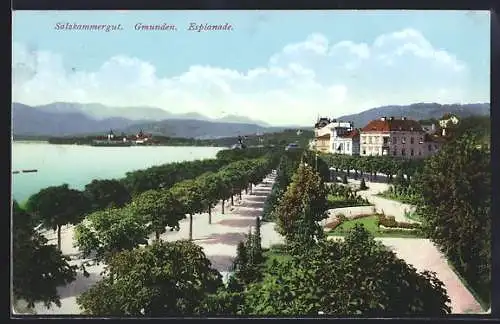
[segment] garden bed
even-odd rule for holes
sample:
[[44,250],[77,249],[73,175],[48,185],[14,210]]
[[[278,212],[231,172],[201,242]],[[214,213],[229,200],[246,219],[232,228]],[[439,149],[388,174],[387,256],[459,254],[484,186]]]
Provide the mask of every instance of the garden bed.
[[392,218],[388,218],[381,214],[370,214],[366,215],[359,215],[350,219],[339,217],[325,226],[329,236],[344,236],[353,228],[357,225],[361,225],[371,233],[374,237],[391,237],[414,238],[419,238],[423,237],[422,233],[419,230],[418,224],[402,223],[391,224]]

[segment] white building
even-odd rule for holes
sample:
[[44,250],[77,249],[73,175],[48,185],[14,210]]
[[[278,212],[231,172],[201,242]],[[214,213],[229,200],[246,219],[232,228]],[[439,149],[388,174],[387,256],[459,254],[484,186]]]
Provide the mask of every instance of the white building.
[[360,134],[358,130],[354,129],[340,134],[332,138],[332,153],[344,154],[349,155],[359,155],[360,151]]
[[359,153],[359,131],[354,130],[352,122],[344,122],[335,120],[331,120],[327,118],[320,118],[315,126],[315,135],[314,144],[310,145],[319,151],[327,153],[334,153],[354,155]]

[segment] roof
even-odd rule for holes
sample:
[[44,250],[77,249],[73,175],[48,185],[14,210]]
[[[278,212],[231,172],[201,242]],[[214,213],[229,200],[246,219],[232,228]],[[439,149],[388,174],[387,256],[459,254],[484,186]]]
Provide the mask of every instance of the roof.
[[330,134],[328,132],[327,134],[320,136],[316,137],[316,139],[328,139],[330,138]]
[[315,125],[315,128],[321,128],[329,124],[330,123],[330,119],[328,118],[322,117],[321,119],[320,117]]
[[360,134],[359,130],[355,129],[356,130],[353,130],[339,136],[339,137],[344,138],[353,138],[359,136]]
[[409,119],[388,119],[384,120],[379,119],[373,120],[367,124],[363,129],[362,127],[362,132],[379,132],[400,131],[422,131],[422,127],[417,121]]

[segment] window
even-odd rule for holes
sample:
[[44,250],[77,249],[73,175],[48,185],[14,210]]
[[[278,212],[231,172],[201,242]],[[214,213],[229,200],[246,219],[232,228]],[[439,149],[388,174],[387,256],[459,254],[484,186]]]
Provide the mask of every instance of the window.
[[393,144],[397,144],[397,139],[395,136],[393,139],[392,137],[392,142]]
[[362,144],[366,144],[366,137],[364,136],[362,136]]
[[418,155],[421,156],[422,155],[422,151],[420,150],[419,149]]
[[401,151],[401,155],[404,156],[406,156],[406,150],[403,148]]
[[362,154],[365,155],[366,155],[366,151],[367,150],[363,149]]
[[346,143],[346,150],[349,151],[350,149],[350,143]]
[[432,147],[430,143],[428,146],[428,151],[432,151]]
[[414,156],[414,149],[411,149],[410,154],[412,156]]
[[414,139],[412,136],[410,139],[410,143],[413,144],[414,144]]
[[406,142],[406,137],[403,137],[402,140],[402,144],[405,144]]
[[372,144],[372,137],[368,137],[368,143],[371,144]]
[[419,144],[423,144],[423,137],[420,137],[420,139]]
[[383,144],[386,145],[389,143],[389,138],[388,137],[384,137],[383,140]]

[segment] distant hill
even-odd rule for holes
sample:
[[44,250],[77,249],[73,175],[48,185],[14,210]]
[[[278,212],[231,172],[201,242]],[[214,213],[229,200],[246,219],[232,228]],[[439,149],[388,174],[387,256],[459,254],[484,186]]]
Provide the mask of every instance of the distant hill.
[[354,114],[336,117],[338,119],[353,122],[356,128],[363,128],[369,121],[383,117],[391,117],[391,116],[399,118],[402,116],[412,119],[419,120],[425,120],[433,118],[439,119],[446,113],[453,113],[460,117],[466,117],[476,115],[481,116],[490,115],[490,103],[460,104],[451,104],[443,105],[436,103],[416,103],[416,104],[396,106],[396,105],[384,106],[370,109],[357,114]]
[[45,105],[35,106],[33,108],[52,113],[80,113],[85,115],[90,118],[97,120],[102,120],[110,118],[119,117],[131,120],[142,121],[146,120],[159,121],[169,119],[188,119],[223,122],[256,124],[262,126],[270,126],[262,121],[251,119],[247,117],[234,115],[229,115],[218,118],[213,118],[194,112],[189,112],[180,114],[176,114],[160,108],[144,106],[138,107],[113,107],[104,105],[97,103],[91,103],[87,104],[63,102],[58,102]]
[[[266,127],[250,123],[243,123],[244,117],[236,122],[237,116],[230,116],[225,120],[233,120],[233,122],[222,122],[206,121],[193,118],[198,116],[191,113],[183,115],[187,119],[179,119],[179,114],[174,117],[160,121],[143,119],[134,119],[123,117],[104,117],[111,112],[106,111],[96,118],[84,112],[89,106],[84,109],[79,104],[56,104],[38,107],[34,107],[18,103],[12,103],[12,118],[13,132],[16,137],[23,136],[57,136],[101,134],[112,129],[118,132],[134,133],[140,130],[150,133],[167,136],[180,137],[212,138],[227,137],[250,134],[280,131],[284,129],[283,127]],[[92,109],[102,108],[106,110],[106,106],[95,104]],[[155,117],[160,117],[161,112],[157,111]],[[151,114],[143,114],[143,116],[151,116]]]
[[183,120],[166,120],[158,122],[151,122],[134,124],[123,129],[127,133],[135,133],[142,129],[146,132],[159,135],[174,137],[186,137],[204,139],[230,137],[260,133],[279,132],[285,128],[279,127],[265,127],[254,124],[247,123],[223,122],[214,122],[189,119]]
[[12,126],[14,135],[31,135],[64,136],[74,134],[87,134],[107,132],[111,129],[123,128],[138,122],[122,118],[116,117],[99,120],[92,119],[80,112],[62,112],[56,113],[52,112],[48,112],[25,105],[16,103],[12,107]]

